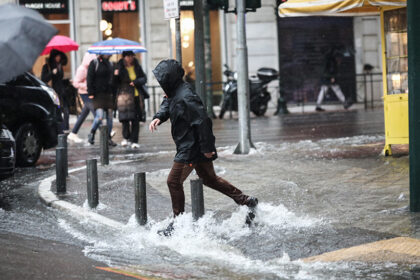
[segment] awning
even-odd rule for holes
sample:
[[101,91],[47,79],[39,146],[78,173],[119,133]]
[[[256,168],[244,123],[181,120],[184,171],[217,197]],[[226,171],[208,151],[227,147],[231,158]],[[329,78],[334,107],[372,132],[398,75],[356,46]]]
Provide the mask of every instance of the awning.
[[316,16],[348,16],[375,15],[379,14],[381,7],[402,7],[406,6],[406,0],[287,0],[289,1],[279,6],[279,13],[280,17]]

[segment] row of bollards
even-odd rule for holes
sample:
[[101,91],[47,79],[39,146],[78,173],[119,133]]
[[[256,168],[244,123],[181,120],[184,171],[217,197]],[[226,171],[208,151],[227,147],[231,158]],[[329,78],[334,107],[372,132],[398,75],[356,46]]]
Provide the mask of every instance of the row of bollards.
[[[67,134],[59,134],[58,137],[58,143],[56,149],[56,193],[66,193],[66,179],[68,176],[68,153],[67,138]],[[109,165],[109,140],[108,129],[106,125],[100,127],[100,160],[102,165]],[[97,178],[96,181],[97,184]]]
[[[68,164],[67,141],[67,135],[63,134],[58,136],[58,144],[56,150],[56,189],[57,193],[61,194],[66,192],[66,177],[68,177]],[[139,225],[145,225],[147,222],[147,210],[146,187],[146,176],[144,172],[134,174],[135,206],[135,214],[136,220]],[[96,159],[86,159],[87,181],[87,197],[89,208],[96,208],[99,204],[98,176],[97,161]],[[193,219],[197,220],[203,216],[204,214],[203,184],[201,179],[197,179],[195,180],[191,180],[191,202]],[[102,165],[108,165],[109,161],[108,130],[106,126],[102,126],[100,129],[100,160]]]

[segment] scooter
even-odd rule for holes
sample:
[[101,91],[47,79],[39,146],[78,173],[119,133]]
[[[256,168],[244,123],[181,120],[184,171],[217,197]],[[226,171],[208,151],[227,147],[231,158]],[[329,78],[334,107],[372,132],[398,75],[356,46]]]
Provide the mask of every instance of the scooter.
[[[253,76],[249,79],[250,97],[250,110],[257,116],[263,116],[267,110],[268,104],[271,98],[270,94],[267,90],[268,83],[278,78],[278,73],[275,69],[263,67],[257,70],[257,76]],[[219,116],[222,119],[226,111],[238,111],[237,90],[237,73],[230,70],[230,68],[225,63],[226,70],[222,73],[227,77],[227,82],[223,89],[223,97],[221,106],[221,110]]]

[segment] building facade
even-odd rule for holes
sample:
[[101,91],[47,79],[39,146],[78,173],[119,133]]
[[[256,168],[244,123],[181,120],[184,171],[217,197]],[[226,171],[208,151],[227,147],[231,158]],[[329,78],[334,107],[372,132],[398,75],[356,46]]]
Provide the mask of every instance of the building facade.
[[[65,12],[39,10],[45,17],[59,29],[60,34],[70,36],[80,45],[79,51],[70,53],[71,59],[66,72],[68,79],[72,76],[88,47],[95,42],[111,37],[120,37],[141,42],[149,51],[139,57],[149,79],[149,84],[157,85],[151,71],[160,60],[175,56],[174,35],[174,24],[164,19],[163,0],[49,0],[0,0],[0,4],[7,3],[17,3],[31,7],[32,4],[59,3],[66,6]],[[276,0],[262,0],[262,7],[255,12],[247,13],[246,20],[249,72],[254,75],[260,67],[270,67],[279,70],[279,50],[287,42],[280,33],[280,39],[277,31]],[[226,14],[221,10],[211,10],[210,15],[210,26],[212,54],[213,82],[219,82],[223,80],[223,65],[227,64],[236,71],[236,16],[231,13]],[[379,17],[356,17],[351,19],[354,55],[354,67],[356,75],[363,73],[364,65],[370,64],[381,73],[380,36]],[[193,34],[194,28],[193,16],[191,7],[195,1],[181,1],[181,21],[184,68],[194,76]],[[40,57],[34,67],[34,72],[37,73],[45,60],[45,57]],[[272,82],[273,94],[272,100],[276,100],[278,82]],[[356,82],[355,90],[358,97],[362,95],[363,88]],[[313,92],[317,91],[317,84],[313,83]],[[41,6],[32,5],[34,9]],[[376,92],[381,93],[380,87]],[[234,1],[230,0],[232,7]]]

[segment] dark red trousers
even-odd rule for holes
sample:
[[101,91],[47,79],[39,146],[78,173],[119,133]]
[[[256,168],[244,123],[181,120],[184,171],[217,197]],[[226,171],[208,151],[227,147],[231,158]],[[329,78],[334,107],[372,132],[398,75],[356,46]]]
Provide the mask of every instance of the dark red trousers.
[[201,162],[193,164],[187,164],[175,162],[169,174],[167,181],[171,197],[174,216],[176,216],[184,212],[185,198],[183,187],[183,183],[192,171],[194,168],[198,176],[203,180],[203,184],[228,196],[234,200],[238,205],[244,205],[248,197],[242,193],[242,192],[227,181],[222,178],[217,176],[215,173],[212,161],[207,162]]

